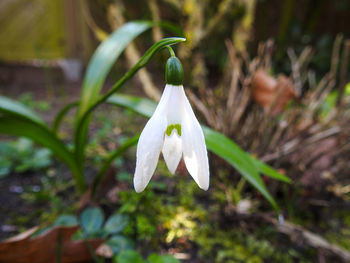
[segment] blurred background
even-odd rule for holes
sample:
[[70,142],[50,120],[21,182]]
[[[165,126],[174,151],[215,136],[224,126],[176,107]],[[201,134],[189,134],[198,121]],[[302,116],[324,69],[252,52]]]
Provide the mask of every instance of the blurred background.
[[[150,20],[160,24],[136,39],[126,50],[109,75],[105,86],[109,87],[134,65],[153,43],[165,37],[186,36],[187,42],[176,46],[175,50],[184,67],[186,92],[201,123],[223,133],[252,155],[269,164],[292,180],[292,184],[284,184],[264,177],[264,182],[280,206],[283,218],[287,223],[281,225],[269,204],[230,166],[214,155],[210,155],[211,173],[211,187],[208,193],[200,192],[193,182],[189,183],[184,166],[179,167],[179,179],[170,176],[162,161],[158,173],[168,175],[164,181],[159,177],[146,195],[139,198],[132,190],[132,177],[135,159],[135,150],[118,159],[110,173],[119,186],[108,190],[110,196],[102,195],[99,203],[108,215],[117,208],[134,219],[126,229],[125,235],[134,240],[136,249],[144,256],[153,251],[172,254],[183,262],[350,262],[350,114],[350,1],[345,0],[123,0],[1,0],[0,5],[0,94],[18,100],[39,113],[47,122],[52,122],[54,114],[66,103],[79,99],[84,73],[92,54],[100,43],[127,21]],[[68,195],[72,185],[64,167],[54,160],[49,151],[43,151],[28,140],[0,137],[0,241],[34,225],[51,222],[60,215],[81,209],[81,197]],[[140,131],[146,120],[127,110],[118,110],[102,107],[94,116],[88,148],[91,167],[99,163],[106,153],[127,138]],[[159,100],[164,84],[164,66],[168,55],[166,50],[154,57],[149,65],[122,88],[123,92]],[[61,135],[69,139],[71,130],[64,127]],[[68,117],[66,121],[68,127],[73,121]]]

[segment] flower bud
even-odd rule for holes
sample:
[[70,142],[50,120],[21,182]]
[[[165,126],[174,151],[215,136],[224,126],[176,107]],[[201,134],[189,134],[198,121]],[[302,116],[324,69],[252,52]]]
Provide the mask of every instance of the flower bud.
[[172,56],[167,60],[165,74],[166,83],[171,85],[175,85],[178,86],[183,84],[183,69],[181,63],[178,58],[174,57],[176,56]]

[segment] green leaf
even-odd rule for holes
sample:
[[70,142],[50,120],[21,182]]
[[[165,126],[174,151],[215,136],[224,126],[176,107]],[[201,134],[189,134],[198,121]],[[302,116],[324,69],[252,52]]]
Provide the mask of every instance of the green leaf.
[[185,37],[185,35],[182,29],[182,27],[178,26],[179,25],[168,21],[160,21],[153,24],[156,26],[158,25],[163,28],[166,29],[173,34],[174,34],[180,37]]
[[127,225],[128,225],[129,221],[127,216],[117,213],[116,213],[109,217],[108,219],[106,223],[105,222],[104,230],[109,234],[116,234],[122,232]]
[[89,208],[85,210],[81,214],[80,218],[80,222],[85,233],[90,234],[96,233],[100,231],[104,220],[104,216],[102,210],[99,208]]
[[10,174],[12,165],[12,162],[9,160],[2,157],[0,157],[0,178],[4,177]]
[[63,119],[68,112],[75,107],[76,107],[80,104],[78,103],[80,102],[76,101],[68,104],[60,110],[57,114],[55,118],[52,126],[52,130],[56,133],[58,132],[60,125]]
[[27,154],[19,155],[20,159],[17,161],[20,162],[16,165],[15,170],[17,172],[24,172],[30,170],[36,170],[48,167],[52,163],[51,158],[51,151],[47,149],[36,149],[31,146],[30,150]]
[[51,152],[47,149],[37,149],[39,150],[35,150],[34,155],[32,159],[33,163],[33,168],[35,169],[39,169],[47,167],[52,164],[51,159]]
[[287,183],[291,183],[291,179],[284,175],[280,173],[276,170],[275,169],[259,160],[252,157],[256,165],[261,173],[266,175],[277,180],[279,180]]
[[81,98],[77,113],[76,124],[76,128],[74,136],[76,158],[81,168],[82,168],[84,160],[84,149],[88,134],[88,124],[90,119],[89,116],[85,116],[98,99],[104,82],[109,72],[122,52],[133,39],[151,27],[152,23],[147,21],[140,21],[136,22],[130,22],[125,24],[116,31],[110,35],[107,39],[102,42],[94,53],[88,65],[85,77],[83,83]]
[[147,262],[150,263],[180,263],[180,261],[172,256],[170,255],[166,255],[152,254],[147,258]]
[[73,226],[78,225],[78,221],[76,217],[76,216],[68,214],[64,215],[62,215],[57,218],[53,224],[53,226]]
[[50,149],[55,155],[66,163],[72,170],[76,180],[78,180],[77,176],[80,172],[74,161],[74,157],[62,142],[51,132],[43,121],[33,112],[30,109],[18,102],[2,96],[0,96],[0,113],[2,113],[0,124],[0,133],[8,134],[28,138]]
[[78,116],[81,117],[99,96],[103,84],[107,75],[118,58],[130,42],[142,33],[151,27],[153,23],[146,21],[141,21],[137,22],[130,22],[125,24],[109,36],[106,40],[102,42],[94,53],[88,65],[83,84],[83,88],[78,112]]
[[77,186],[86,184],[83,180],[85,179],[78,175],[81,175],[80,171],[75,162],[73,154],[69,151],[62,141],[61,141],[45,126],[32,120],[21,117],[14,118],[13,116],[3,115],[5,116],[0,117],[0,133],[29,138],[45,147],[49,148],[52,152],[54,154],[68,165],[72,171],[74,179],[76,180]]
[[2,113],[15,117],[19,117],[24,118],[45,126],[45,125],[44,121],[31,110],[22,104],[14,100],[1,96],[0,97],[0,113]]
[[139,97],[121,94],[116,94],[118,95],[113,95],[107,99],[107,103],[125,107],[131,109],[135,112],[146,117],[150,118],[155,110],[156,106],[155,102],[151,100]]
[[117,263],[142,263],[144,262],[141,255],[136,251],[132,250],[124,250],[120,252],[118,256],[114,258],[114,262]]
[[134,246],[132,240],[123,236],[117,235],[118,236],[113,236],[113,237],[107,240],[106,244],[112,249],[113,253],[118,254],[120,251],[125,250],[129,250],[133,249]]

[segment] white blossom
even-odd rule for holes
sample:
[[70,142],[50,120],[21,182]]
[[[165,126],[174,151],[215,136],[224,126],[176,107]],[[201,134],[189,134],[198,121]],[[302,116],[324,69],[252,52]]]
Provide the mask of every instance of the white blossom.
[[171,85],[167,84],[157,107],[153,115],[147,123],[140,136],[137,148],[136,164],[136,168],[134,176],[134,185],[136,192],[140,192],[144,190],[153,175],[157,165],[160,153],[162,152],[167,166],[170,172],[174,174],[182,156],[188,171],[200,188],[207,190],[209,186],[209,168],[207,152],[203,132],[197,119],[186,96],[182,85]]

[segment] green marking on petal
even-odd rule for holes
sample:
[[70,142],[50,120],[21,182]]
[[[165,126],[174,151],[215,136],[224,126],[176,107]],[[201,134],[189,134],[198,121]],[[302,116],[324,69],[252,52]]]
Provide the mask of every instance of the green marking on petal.
[[166,131],[166,135],[169,136],[171,135],[173,129],[176,129],[178,135],[181,136],[181,125],[179,124],[173,124],[168,126]]

